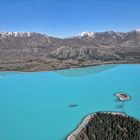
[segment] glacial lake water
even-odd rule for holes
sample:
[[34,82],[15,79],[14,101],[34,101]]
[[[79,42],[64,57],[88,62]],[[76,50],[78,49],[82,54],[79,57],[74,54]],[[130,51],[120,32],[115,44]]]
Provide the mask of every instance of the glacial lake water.
[[[64,140],[69,133],[72,132],[86,115],[99,111],[116,111],[123,112],[140,120],[140,111],[139,107],[140,97],[140,65],[136,64],[124,64],[122,65],[113,65],[99,66],[66,70],[62,70],[51,72],[19,73],[21,72],[0,72],[0,140]],[[132,98],[132,100],[124,102],[117,101],[115,95],[113,94],[120,91],[125,92],[129,94]],[[71,108],[70,105],[78,105]]]

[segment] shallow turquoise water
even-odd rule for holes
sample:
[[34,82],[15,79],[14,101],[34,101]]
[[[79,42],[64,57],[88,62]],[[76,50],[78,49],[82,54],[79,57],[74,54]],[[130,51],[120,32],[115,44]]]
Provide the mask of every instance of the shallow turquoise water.
[[[76,128],[83,118],[85,116],[91,113],[98,111],[122,111],[130,115],[140,119],[140,111],[139,107],[140,97],[140,65],[135,64],[131,65],[112,65],[92,67],[77,69],[63,70],[52,72],[21,73],[11,72],[1,72],[0,75],[0,140],[61,140],[65,139],[68,134]],[[115,95],[113,94],[120,91],[125,92],[132,96],[132,100],[124,103],[117,101]],[[68,107],[72,104],[76,104],[79,106],[72,108]]]

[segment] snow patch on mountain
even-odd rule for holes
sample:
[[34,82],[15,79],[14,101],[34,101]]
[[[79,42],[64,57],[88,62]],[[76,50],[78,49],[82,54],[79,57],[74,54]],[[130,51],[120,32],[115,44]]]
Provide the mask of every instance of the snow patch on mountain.
[[17,37],[30,37],[31,35],[31,33],[27,32],[0,32],[0,36],[1,38],[5,38],[10,36]]
[[95,33],[93,32],[83,32],[77,36],[81,37],[94,37]]
[[136,31],[135,29],[136,33],[140,34],[140,29],[136,29]]

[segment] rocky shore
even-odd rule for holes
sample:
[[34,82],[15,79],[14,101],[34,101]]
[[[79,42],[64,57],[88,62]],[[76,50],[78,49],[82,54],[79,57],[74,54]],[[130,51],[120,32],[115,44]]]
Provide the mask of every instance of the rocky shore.
[[126,101],[131,99],[131,97],[125,93],[121,92],[117,93],[114,95],[121,101]]
[[67,137],[67,140],[100,140],[104,139],[111,140],[139,140],[140,138],[140,121],[137,120],[131,117],[127,116],[123,113],[113,112],[99,112],[92,115],[87,116],[79,126],[76,130]]
[[8,71],[13,71],[30,72],[47,71],[51,71],[58,70],[74,68],[88,67],[95,66],[103,65],[114,64],[140,64],[140,62],[138,61],[129,61],[131,62],[125,61],[120,61],[114,62],[116,61],[112,62],[114,61],[106,62],[100,62],[96,63],[92,62],[83,62],[81,63],[77,61],[78,62],[72,62],[70,63],[66,61],[66,62],[59,61],[55,60],[50,60],[50,62],[43,62],[45,61],[39,62],[33,62],[35,61],[31,62],[6,62],[6,63],[4,62],[0,63],[0,70],[1,72]]

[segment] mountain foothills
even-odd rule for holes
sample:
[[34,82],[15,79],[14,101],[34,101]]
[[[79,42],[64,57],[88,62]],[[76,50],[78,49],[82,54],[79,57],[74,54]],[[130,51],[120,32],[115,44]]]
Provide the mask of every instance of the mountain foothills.
[[110,31],[104,32],[96,32],[98,33],[90,32],[84,32],[81,34],[68,38],[60,39],[62,38],[57,38],[38,33],[33,33],[35,32],[30,33],[24,32],[26,33],[16,32],[0,32],[0,70],[3,71],[41,71],[61,69],[66,68],[79,67],[93,65],[107,64],[120,63],[140,63],[140,29],[136,29],[136,30],[126,33]]

